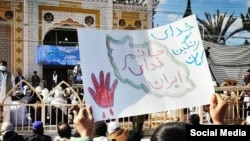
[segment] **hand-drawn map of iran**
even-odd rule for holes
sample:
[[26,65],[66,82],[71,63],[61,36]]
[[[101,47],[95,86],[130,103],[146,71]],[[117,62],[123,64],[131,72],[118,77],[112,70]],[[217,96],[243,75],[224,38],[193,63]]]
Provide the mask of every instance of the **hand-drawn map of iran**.
[[179,97],[184,95],[191,91],[195,88],[194,82],[190,79],[189,75],[190,71],[184,62],[179,61],[172,55],[167,46],[154,41],[143,42],[139,44],[134,44],[132,37],[127,35],[120,39],[115,39],[109,35],[106,35],[106,41],[108,52],[108,56],[111,64],[114,70],[116,76],[122,83],[127,84],[136,89],[140,89],[148,94],[152,94],[156,96],[162,96]]

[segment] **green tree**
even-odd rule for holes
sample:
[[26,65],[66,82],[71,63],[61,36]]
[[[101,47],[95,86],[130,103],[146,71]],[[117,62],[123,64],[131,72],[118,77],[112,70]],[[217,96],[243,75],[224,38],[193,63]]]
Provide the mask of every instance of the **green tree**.
[[233,13],[229,16],[228,16],[226,11],[224,14],[220,14],[220,12],[218,9],[215,15],[214,13],[213,17],[210,13],[206,12],[205,13],[206,20],[205,20],[198,18],[197,19],[199,23],[201,32],[203,40],[209,41],[214,43],[225,44],[227,40],[233,36],[235,34],[240,32],[244,30],[243,26],[237,29],[232,32],[230,30],[230,34],[228,31],[229,29],[232,25],[237,19],[237,18],[233,16],[235,14]]
[[241,17],[242,23],[243,28],[247,31],[250,32],[250,6],[248,9],[248,14],[247,12],[244,17],[244,14],[241,13]]

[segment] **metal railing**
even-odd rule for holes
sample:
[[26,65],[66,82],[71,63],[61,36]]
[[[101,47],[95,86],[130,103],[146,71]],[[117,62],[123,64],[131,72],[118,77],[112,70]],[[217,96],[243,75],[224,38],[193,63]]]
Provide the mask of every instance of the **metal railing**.
[[[32,122],[36,120],[40,120],[44,122],[45,131],[48,132],[56,133],[56,126],[58,122],[64,121],[69,123],[73,128],[73,119],[75,115],[69,110],[73,104],[71,103],[60,104],[56,103],[46,103],[40,93],[36,92],[36,89],[32,87],[29,83],[24,80],[20,82],[6,94],[6,96],[0,104],[1,107],[8,107],[11,113],[11,118],[16,120],[12,121],[15,126],[17,132],[22,133],[30,133],[32,130]],[[215,87],[215,92],[223,92],[223,94],[229,97],[228,100],[229,105],[227,116],[225,120],[229,124],[236,124],[240,120],[244,120],[247,113],[245,112],[250,105],[250,100],[246,101],[241,101],[240,98],[250,96],[245,93],[250,90],[250,86],[221,86],[219,87]],[[167,111],[162,112],[145,114],[145,120],[143,126],[143,130],[151,129],[153,130],[161,124],[165,122],[170,121],[176,120],[188,122],[188,118],[190,113],[184,113],[184,109],[177,110]],[[6,98],[11,96],[21,82],[25,82],[31,89],[38,98],[38,102],[30,104],[22,101],[17,101],[20,103],[5,103]],[[50,93],[49,96],[53,95],[53,90],[62,85],[66,85],[68,90],[70,91],[70,95],[73,95],[77,100],[80,107],[84,104],[84,99],[79,98],[79,89],[82,89],[82,85],[77,84],[71,86],[62,80]],[[124,117],[115,119],[115,120],[119,122],[122,127],[129,129],[133,128],[132,117]],[[196,113],[200,115],[201,119],[201,122],[203,122],[203,112],[202,114],[203,104],[199,107],[192,107],[196,109]],[[29,122],[25,122],[27,118]],[[26,114],[19,114],[23,112]]]

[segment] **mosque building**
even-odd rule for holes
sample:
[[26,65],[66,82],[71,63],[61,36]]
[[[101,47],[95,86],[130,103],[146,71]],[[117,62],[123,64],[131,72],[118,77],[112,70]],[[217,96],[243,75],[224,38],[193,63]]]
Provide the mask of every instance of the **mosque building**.
[[[30,81],[32,73],[36,70],[41,78],[46,82],[51,77],[54,70],[63,78],[61,79],[69,82],[71,78],[73,68],[75,64],[71,62],[67,62],[63,64],[57,63],[50,63],[49,65],[47,58],[40,49],[48,47],[54,48],[61,47],[69,48],[78,47],[77,28],[105,29],[128,30],[140,30],[153,28],[153,18],[156,8],[159,3],[159,0],[1,0],[0,3],[0,52],[1,60],[5,60],[9,63],[8,68],[15,75],[17,75],[17,71],[22,70],[24,77]],[[39,60],[42,56],[44,60]]]

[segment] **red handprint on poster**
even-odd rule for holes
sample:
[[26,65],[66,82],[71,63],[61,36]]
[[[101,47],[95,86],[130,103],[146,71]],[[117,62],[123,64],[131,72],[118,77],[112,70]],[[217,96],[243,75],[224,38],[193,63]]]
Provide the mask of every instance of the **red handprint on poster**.
[[[104,73],[105,72],[101,71],[99,77],[99,84],[96,77],[92,72],[91,77],[94,87],[94,89],[90,87],[88,87],[88,91],[89,91],[92,97],[98,106],[102,108],[109,108],[113,107],[114,103],[114,92],[118,83],[118,81],[116,78],[113,82],[111,88],[110,87],[110,72],[107,73],[105,79],[104,77]],[[110,110],[110,114],[113,115],[113,112],[111,108]],[[103,117],[105,120],[106,116],[105,113],[103,113]]]

